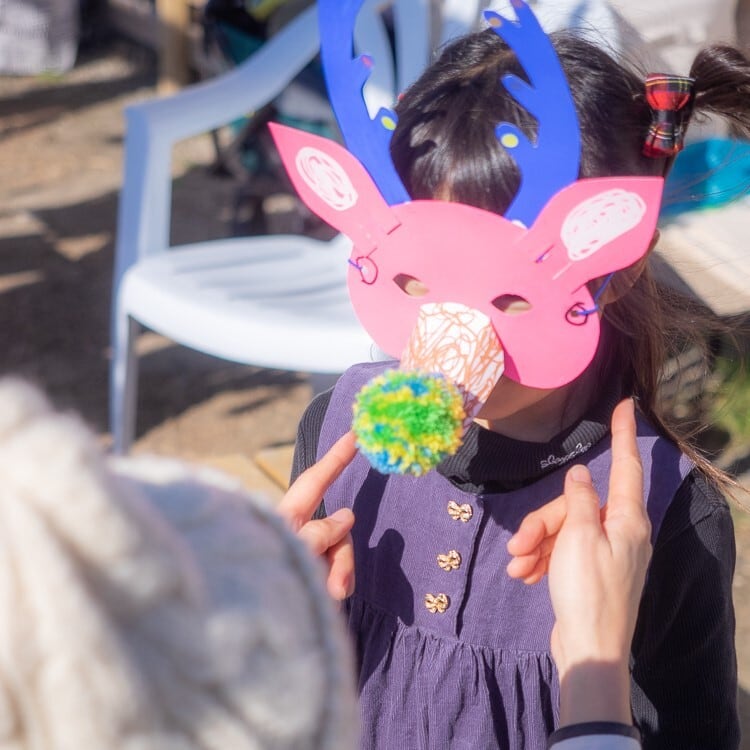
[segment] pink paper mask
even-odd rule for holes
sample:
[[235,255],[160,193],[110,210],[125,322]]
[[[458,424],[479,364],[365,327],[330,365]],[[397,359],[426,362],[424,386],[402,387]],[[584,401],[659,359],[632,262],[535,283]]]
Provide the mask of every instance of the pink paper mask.
[[[353,244],[348,281],[353,306],[364,327],[383,350],[397,357],[405,350],[423,305],[458,304],[487,316],[504,352],[505,375],[528,387],[555,388],[571,381],[590,364],[599,341],[599,314],[585,314],[596,307],[586,284],[635,263],[648,251],[656,225],[664,179],[653,177],[592,178],[576,181],[554,194],[528,230],[494,213],[458,203],[435,201],[415,201],[389,206],[362,165],[345,149],[332,141],[274,124],[272,132],[296,191],[312,211],[350,238]],[[516,314],[506,311],[508,299],[520,299],[528,308]]]

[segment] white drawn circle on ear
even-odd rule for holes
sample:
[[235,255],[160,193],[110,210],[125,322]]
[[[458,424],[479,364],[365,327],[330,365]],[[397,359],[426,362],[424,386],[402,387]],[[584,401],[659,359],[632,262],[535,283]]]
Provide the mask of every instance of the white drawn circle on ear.
[[343,168],[337,161],[321,150],[311,147],[303,147],[296,155],[295,164],[299,174],[310,188],[328,205],[335,210],[342,211],[350,209],[357,203],[358,197],[357,191]]
[[646,213],[646,204],[638,194],[621,189],[614,189],[597,194],[576,206],[566,217],[561,228],[561,238],[568,251],[568,256],[571,261],[580,261],[594,254],[600,249],[639,224]]

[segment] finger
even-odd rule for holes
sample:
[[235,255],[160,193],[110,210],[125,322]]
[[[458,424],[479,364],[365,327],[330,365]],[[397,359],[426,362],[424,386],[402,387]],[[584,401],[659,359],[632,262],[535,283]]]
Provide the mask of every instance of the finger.
[[546,538],[555,536],[559,530],[565,518],[566,506],[564,498],[561,496],[530,513],[524,518],[516,532],[507,543],[507,551],[516,558],[532,553],[542,542]]
[[557,536],[546,537],[530,554],[515,557],[511,560],[506,569],[510,577],[523,580],[532,574],[536,569],[539,561],[546,558],[546,565],[554,547]]
[[323,457],[300,475],[285,494],[278,506],[278,512],[289,521],[296,532],[310,520],[314,512],[319,506],[327,489],[353,459],[357,451],[354,433],[348,432],[333,444]]
[[611,516],[614,511],[641,516],[646,515],[643,499],[643,470],[636,440],[636,425],[633,399],[626,399],[617,405],[612,416],[612,463],[607,504],[607,515]]
[[506,568],[506,572],[511,578],[520,579],[522,580],[531,574],[535,569],[540,557],[539,548],[533,553],[522,556],[512,558]]
[[352,528],[354,521],[354,515],[350,509],[345,508],[337,511],[327,518],[308,522],[299,529],[298,535],[314,556],[321,556],[345,538]]
[[547,573],[549,568],[549,556],[542,556],[533,570],[523,579],[523,583],[527,585],[532,585],[537,583],[542,580]]
[[353,594],[355,583],[354,558],[354,550],[351,534],[347,534],[345,538],[328,550],[327,556],[329,564],[329,573],[327,581],[327,587],[330,595],[336,600],[340,601]]
[[565,524],[594,524],[600,529],[600,515],[599,498],[593,486],[589,470],[583,465],[575,465],[567,471],[565,478],[565,494],[567,518]]

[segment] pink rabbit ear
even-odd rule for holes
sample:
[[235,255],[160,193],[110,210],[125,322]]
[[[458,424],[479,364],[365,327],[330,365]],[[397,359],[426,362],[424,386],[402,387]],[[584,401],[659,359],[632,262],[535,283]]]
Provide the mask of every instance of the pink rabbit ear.
[[559,279],[564,273],[565,285],[572,289],[588,281],[629,266],[645,255],[652,241],[658,218],[663,187],[663,177],[615,177],[611,178],[595,178],[580,180],[563,189],[547,205],[535,225],[556,231],[559,236],[555,275]]
[[361,163],[344,148],[333,141],[299,130],[276,124],[269,124],[270,129],[288,174],[298,195],[317,216],[347,235],[363,253],[377,247],[379,237],[390,232],[400,223],[379,192],[372,179]]

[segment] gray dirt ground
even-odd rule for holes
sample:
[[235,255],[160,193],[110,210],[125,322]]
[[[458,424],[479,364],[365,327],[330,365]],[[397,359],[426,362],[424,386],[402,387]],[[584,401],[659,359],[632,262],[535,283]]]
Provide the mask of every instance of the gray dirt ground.
[[[0,373],[20,373],[43,385],[58,405],[78,410],[107,443],[108,320],[117,196],[121,178],[123,105],[154,95],[154,61],[150,54],[124,43],[110,42],[84,54],[73,71],[63,77],[0,78]],[[142,340],[137,451],[147,450],[210,462],[218,456],[252,456],[260,449],[293,441],[297,419],[311,395],[310,385],[302,375],[254,369],[227,363],[175,346],[152,334]],[[214,150],[205,135],[181,145],[175,156],[174,241],[196,240],[227,235],[235,184],[210,172]],[[750,739],[750,516],[737,513],[738,560],[735,587],[742,715]]]

